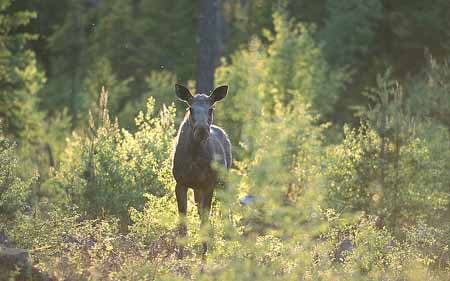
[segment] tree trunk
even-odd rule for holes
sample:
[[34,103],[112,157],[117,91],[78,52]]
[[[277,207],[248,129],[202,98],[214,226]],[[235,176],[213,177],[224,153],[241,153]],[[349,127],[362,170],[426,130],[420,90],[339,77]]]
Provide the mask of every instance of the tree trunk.
[[76,128],[78,121],[78,114],[77,101],[79,97],[80,86],[82,81],[82,69],[85,64],[84,64],[86,45],[86,36],[84,28],[82,16],[85,12],[82,4],[74,2],[72,9],[74,9],[74,14],[76,26],[76,33],[73,35],[77,37],[77,49],[74,54],[76,58],[75,65],[73,65],[73,74],[71,84],[70,108],[72,115],[72,129]]
[[196,41],[197,47],[196,70],[196,89],[197,93],[208,93],[214,89],[214,79],[215,69],[219,61],[221,50],[222,33],[220,29],[222,29],[221,18],[221,0],[201,0]]

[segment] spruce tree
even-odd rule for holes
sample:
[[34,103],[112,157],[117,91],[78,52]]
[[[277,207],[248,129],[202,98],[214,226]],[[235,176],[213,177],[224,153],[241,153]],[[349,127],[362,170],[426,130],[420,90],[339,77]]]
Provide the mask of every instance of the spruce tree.
[[36,13],[28,11],[23,11],[11,13],[9,10],[11,6],[11,0],[0,0],[0,7],[0,115],[1,125],[5,134],[20,142],[28,142],[32,143],[38,141],[42,131],[43,115],[37,108],[38,100],[37,93],[45,81],[44,74],[38,69],[34,53],[25,47],[28,41],[36,38],[36,36],[26,33],[20,32],[20,28],[28,24],[30,20],[36,17]]

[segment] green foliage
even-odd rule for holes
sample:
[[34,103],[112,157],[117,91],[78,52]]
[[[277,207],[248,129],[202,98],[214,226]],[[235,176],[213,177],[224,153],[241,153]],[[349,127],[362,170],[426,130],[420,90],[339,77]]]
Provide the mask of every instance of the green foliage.
[[102,86],[108,87],[111,97],[111,112],[128,128],[133,127],[133,118],[142,108],[142,101],[146,99],[148,74],[166,69],[184,80],[191,78],[190,73],[194,72],[195,37],[196,21],[192,14],[196,9],[190,2],[152,0],[139,2],[134,0],[118,1],[99,1],[92,4],[87,1],[77,1],[67,0],[64,20],[49,38],[49,49],[52,55],[49,61],[51,68],[50,74],[52,78],[49,83],[45,107],[61,109],[69,102],[74,125],[81,126],[85,123],[86,109],[96,100],[96,96]]
[[146,201],[144,210],[141,212],[135,209],[130,209],[131,218],[134,223],[130,228],[132,232],[141,235],[144,241],[150,242],[155,240],[162,234],[168,233],[176,227],[178,211],[176,207],[176,201],[174,196],[169,196],[157,197],[150,194],[145,194]]
[[177,80],[175,75],[168,71],[159,71],[157,72],[151,72],[147,78],[146,81],[148,89],[148,93],[146,95],[150,96],[154,99],[156,104],[155,108],[161,108],[164,104],[167,105],[172,104],[174,97],[173,99],[174,86]]
[[330,63],[341,65],[356,64],[365,63],[359,60],[368,54],[376,44],[376,32],[382,17],[383,7],[380,0],[360,1],[356,0],[346,1],[340,1],[328,0],[326,7],[329,15],[326,21],[325,26],[319,35],[325,40],[325,52]]
[[21,208],[30,195],[31,185],[35,179],[29,179],[25,181],[19,178],[18,173],[18,164],[16,154],[16,147],[9,142],[4,136],[0,134],[0,221],[6,222],[4,221],[12,219]]
[[331,148],[328,154],[327,174],[330,181],[328,193],[333,205],[340,211],[351,210],[360,210],[385,217],[389,226],[395,229],[403,225],[414,223],[419,219],[430,221],[443,214],[450,197],[447,186],[446,165],[449,155],[446,149],[441,145],[446,143],[449,137],[448,133],[438,128],[430,130],[427,123],[419,123],[409,114],[403,110],[404,106],[402,88],[397,84],[380,77],[378,82],[379,86],[374,97],[377,101],[376,106],[367,112],[367,122],[363,123],[359,129],[345,129],[345,138],[343,143]]
[[31,19],[36,17],[35,13],[28,11],[23,11],[12,13],[7,13],[12,1],[4,0],[0,4],[0,35],[1,39],[0,46],[0,55],[2,58],[0,65],[0,81],[2,81],[0,89],[0,120],[5,134],[12,136],[18,140],[30,143],[35,141],[36,138],[42,137],[41,125],[43,122],[43,117],[42,113],[38,111],[37,105],[38,101],[37,94],[45,80],[45,76],[37,67],[34,53],[26,48],[26,44],[30,40],[37,37],[27,33],[19,32],[20,28],[29,23]]
[[[448,55],[448,1],[383,1],[271,1],[265,0],[221,1],[224,20],[225,56],[216,73],[216,84],[230,84],[230,94],[217,107],[215,119],[231,136],[234,153],[233,168],[226,175],[227,189],[217,189],[209,225],[202,228],[193,199],[190,194],[187,219],[188,235],[182,239],[171,168],[176,118],[175,106],[166,107],[175,99],[173,84],[193,78],[198,1],[133,1],[16,0],[0,2],[2,45],[0,113],[6,131],[0,138],[0,237],[5,233],[16,246],[28,249],[35,266],[62,280],[414,280],[447,280],[450,273],[449,235],[450,197],[450,135],[449,65],[441,58]],[[33,53],[25,48],[32,31],[40,33],[39,41],[29,41],[49,78],[49,83],[45,84]],[[360,115],[349,119],[355,127],[344,126],[342,140],[337,123],[348,117],[351,105]],[[436,58],[422,69],[421,54],[425,45]],[[39,10],[39,21],[26,25],[34,14],[19,12],[29,7]],[[244,206],[238,199],[247,194],[255,195],[256,200]],[[201,242],[207,240],[208,256],[202,260]],[[49,114],[39,114],[38,105]]]
[[[281,194],[281,199],[290,198],[296,200],[305,187],[306,189],[315,179],[320,169],[322,137],[323,128],[314,126],[315,119],[308,111],[306,106],[299,101],[292,106],[277,105],[273,114],[263,113],[259,120],[250,125],[251,142],[247,142],[253,145],[253,149],[244,163],[249,168],[247,172],[251,177],[245,180],[250,186],[250,193],[259,194],[267,187],[270,191],[267,195],[268,200],[277,200]],[[272,191],[272,186],[278,187]]]
[[410,111],[422,118],[426,118],[434,121],[438,124],[444,126],[450,130],[450,81],[450,66],[448,60],[440,63],[430,56],[428,66],[425,70],[423,75],[411,82],[409,88],[410,96],[408,100],[408,106]]
[[121,260],[127,257],[116,255],[116,246],[125,249],[126,242],[120,238],[116,221],[82,220],[75,210],[64,210],[42,204],[37,207],[33,216],[22,215],[17,218],[17,222],[14,228],[8,229],[7,233],[18,246],[32,249],[36,265],[42,270],[59,279],[86,279],[93,271],[97,275],[101,274],[101,270],[113,265],[115,260]]
[[149,99],[146,113],[140,113],[136,119],[137,132],[133,133],[119,129],[117,123],[111,123],[106,105],[107,101],[107,95],[104,91],[101,96],[100,108],[97,119],[91,116],[89,132],[86,137],[74,135],[67,147],[61,165],[61,169],[56,172],[54,177],[49,180],[48,184],[66,192],[73,201],[82,208],[82,213],[91,217],[102,217],[112,215],[120,218],[124,228],[128,221],[128,207],[142,208],[143,202],[143,194],[147,192],[160,196],[170,190],[172,184],[170,158],[172,147],[172,137],[175,131],[173,122],[175,110],[171,107],[162,109],[158,117],[153,117],[153,100]]
[[[112,71],[110,63],[107,59],[103,58],[104,59],[99,59],[88,73],[86,79],[84,80],[82,89],[80,94],[78,111],[82,112],[86,112],[90,109],[96,107],[98,99],[98,95],[102,90],[102,88],[108,89],[108,110],[115,116],[120,116],[123,100],[129,98],[129,94],[130,90],[129,85],[132,81],[132,79],[118,80]],[[87,124],[88,120],[88,116],[84,115],[80,117],[82,123]],[[130,123],[125,123],[123,127],[128,127]]]
[[247,43],[251,36],[262,34],[263,29],[273,29],[273,24],[271,17],[275,11],[279,8],[279,3],[284,1],[275,1],[259,0],[243,1],[233,0],[231,1],[226,1],[224,9],[225,15],[224,15],[228,20],[230,27],[230,32],[232,35],[230,39],[234,39],[229,45],[236,47],[243,43]]
[[282,14],[274,14],[275,35],[265,31],[266,37],[270,44],[267,48],[255,39],[250,45],[248,49],[244,49],[233,55],[230,64],[225,64],[217,70],[216,78],[219,83],[229,83],[232,95],[224,101],[225,112],[218,116],[219,120],[229,132],[234,143],[247,138],[245,134],[246,121],[260,119],[262,111],[273,111],[274,106],[280,102],[284,105],[295,104],[299,99],[312,106],[312,110],[323,115],[330,113],[339,94],[344,78],[343,73],[330,68],[322,56],[320,47],[315,43],[312,37],[312,28],[308,28],[302,25],[297,25],[290,21]]
[[[269,89],[275,97],[285,102],[289,101],[292,96],[299,95],[303,97],[306,103],[311,104],[314,110],[323,115],[330,113],[337,98],[340,93],[339,91],[342,86],[344,75],[339,71],[332,69],[325,60],[321,49],[313,39],[314,28],[294,24],[281,14],[275,14],[274,18],[275,32],[275,36],[272,38],[268,35],[271,42],[268,52],[270,59],[268,66],[268,73]],[[276,92],[285,94],[282,96]]]
[[[40,15],[36,23],[25,28],[29,33],[39,33],[40,38],[31,44],[45,70],[48,83],[42,93],[46,98],[42,104],[48,111],[61,110],[67,105],[75,120],[77,115],[86,116],[75,106],[81,101],[82,83],[89,76],[88,72],[97,61],[106,57],[116,78],[121,81],[131,79],[130,90],[121,101],[120,108],[130,107],[146,93],[146,78],[149,72],[166,69],[176,74],[181,82],[194,78],[195,69],[197,16],[199,12],[199,3],[195,1],[129,0],[94,1],[54,0],[15,0],[11,11],[34,10]],[[329,113],[332,120],[347,121],[355,125],[359,122],[352,114],[351,105],[363,105],[368,101],[361,95],[365,88],[374,86],[377,73],[384,72],[387,66],[392,67],[396,79],[402,82],[410,76],[421,72],[426,63],[423,57],[424,49],[440,60],[448,58],[450,21],[449,22],[450,3],[446,0],[432,0],[425,2],[419,0],[381,1],[377,0],[363,1],[350,0],[346,1],[325,0],[311,1],[283,0],[229,0],[221,2],[220,50],[227,58],[257,36],[266,46],[269,42],[264,35],[266,29],[273,31],[277,28],[272,19],[273,14],[282,10],[290,19],[305,25],[314,24],[317,31],[311,34],[316,45],[320,45],[327,64],[334,68],[347,66],[345,74],[352,77],[345,86],[345,95],[340,95],[337,106]],[[127,125],[132,125],[131,119],[126,119]],[[74,127],[83,124],[75,122]],[[137,111],[126,115],[135,115]]]

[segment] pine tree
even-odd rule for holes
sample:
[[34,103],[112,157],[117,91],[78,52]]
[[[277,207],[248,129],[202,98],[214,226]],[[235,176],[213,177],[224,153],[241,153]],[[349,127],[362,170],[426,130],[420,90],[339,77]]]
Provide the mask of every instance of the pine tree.
[[30,11],[10,12],[11,1],[7,0],[1,0],[0,3],[0,114],[1,125],[5,134],[20,142],[34,143],[40,139],[42,132],[43,114],[38,111],[37,105],[39,100],[37,94],[45,81],[44,74],[38,69],[34,53],[25,47],[28,41],[36,38],[36,36],[26,33],[20,32],[20,28],[28,24],[30,20],[36,17],[35,13]]

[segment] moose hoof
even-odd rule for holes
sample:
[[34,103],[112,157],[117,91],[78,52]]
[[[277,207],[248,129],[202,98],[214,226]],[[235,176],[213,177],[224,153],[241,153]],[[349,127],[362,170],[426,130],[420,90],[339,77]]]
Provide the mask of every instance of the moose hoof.
[[180,260],[184,258],[184,246],[179,246],[176,253],[176,257],[179,261]]
[[183,237],[183,238],[187,236],[187,227],[184,225],[180,225],[177,230],[177,232],[178,236]]

